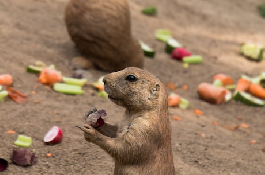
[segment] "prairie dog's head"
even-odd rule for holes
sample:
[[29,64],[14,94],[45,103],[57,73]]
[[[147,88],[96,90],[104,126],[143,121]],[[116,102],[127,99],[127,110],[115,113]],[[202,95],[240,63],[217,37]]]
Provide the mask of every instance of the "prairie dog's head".
[[108,94],[108,96],[113,102],[130,110],[138,111],[145,110],[149,110],[157,107],[161,100],[161,96],[163,100],[167,96],[163,86],[161,82],[155,76],[144,70],[137,68],[133,67],[129,67],[125,69],[117,72],[111,73],[105,76],[103,80],[104,84],[104,89]]

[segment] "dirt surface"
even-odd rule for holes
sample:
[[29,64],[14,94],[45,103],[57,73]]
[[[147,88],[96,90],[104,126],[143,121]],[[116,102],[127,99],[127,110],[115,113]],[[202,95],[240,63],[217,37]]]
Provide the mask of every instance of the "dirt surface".
[[[171,116],[175,115],[181,117],[181,121],[171,120],[172,128],[172,143],[176,173],[183,175],[203,175],[207,174],[248,175],[265,174],[265,154],[262,150],[265,146],[265,108],[248,107],[234,101],[218,106],[211,105],[198,99],[196,88],[200,82],[211,82],[214,74],[219,73],[225,73],[230,75],[236,80],[242,74],[256,75],[265,70],[265,61],[258,63],[249,62],[238,54],[239,45],[243,42],[250,41],[265,45],[265,20],[259,16],[256,7],[262,1],[258,0],[227,0],[217,1],[195,0],[144,0],[128,0],[131,10],[133,34],[155,49],[157,53],[155,59],[145,59],[145,69],[151,72],[160,78],[163,83],[172,82],[179,87],[179,94],[190,101],[190,108],[186,110],[175,108],[169,108]],[[82,132],[73,126],[82,124],[85,111],[95,108],[107,110],[109,122],[116,122],[121,118],[124,109],[113,104],[110,100],[91,95],[91,87],[85,87],[86,95],[69,96],[50,91],[44,86],[37,83],[37,75],[26,73],[25,69],[27,65],[32,64],[37,60],[41,60],[48,64],[55,64],[57,69],[67,76],[72,74],[70,61],[73,57],[78,55],[67,33],[63,19],[64,8],[67,0],[0,0],[0,74],[8,73],[14,76],[14,88],[28,95],[29,99],[28,103],[24,105],[16,104],[10,99],[0,105],[0,157],[6,158],[10,163],[8,170],[2,173],[3,175],[12,174],[82,174],[105,175],[113,173],[114,163],[108,155],[98,147],[85,141]],[[164,51],[165,45],[154,38],[154,31],[160,28],[172,30],[174,38],[182,43],[194,54],[202,55],[204,59],[203,64],[197,65],[190,65],[188,69],[183,68],[181,63],[171,59]],[[25,168],[11,163],[10,157],[18,133],[32,137],[33,145],[29,148],[35,152],[39,159],[36,165]],[[64,136],[62,144],[51,146],[44,145],[42,140],[46,132],[55,124],[62,128]],[[140,11],[145,5],[156,5],[158,9],[158,15],[155,17],[143,16]],[[233,131],[226,128],[243,123],[249,124],[248,130],[241,127]],[[93,78],[88,81],[92,81],[105,74],[104,72],[92,71]],[[197,116],[193,113],[194,108],[203,111],[203,115]],[[15,130],[16,134],[7,134],[6,130]],[[183,85],[189,86],[187,91],[182,90]],[[248,144],[252,140],[256,140],[257,144]],[[35,95],[31,93],[38,84]],[[46,158],[48,152],[52,153],[52,157]],[[219,122],[217,126],[212,125],[213,121]],[[200,137],[200,133],[206,134]],[[39,99],[39,103],[34,102]]]

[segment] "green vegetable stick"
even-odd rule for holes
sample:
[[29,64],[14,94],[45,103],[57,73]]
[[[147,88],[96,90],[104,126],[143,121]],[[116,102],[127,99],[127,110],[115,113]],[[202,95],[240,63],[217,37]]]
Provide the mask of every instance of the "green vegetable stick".
[[72,85],[68,84],[60,83],[56,83],[53,85],[53,89],[56,91],[61,93],[75,95],[80,94],[84,94],[84,92],[81,88],[81,86]]
[[189,101],[183,98],[181,98],[180,101],[179,108],[183,109],[187,109],[189,105]]
[[157,39],[161,41],[166,42],[170,39],[172,38],[171,31],[163,29],[158,29],[158,31],[157,29],[155,33],[156,39]]
[[16,145],[22,147],[27,147],[31,146],[32,142],[32,141],[31,137],[30,137],[23,135],[18,135],[17,140],[13,143]]
[[157,10],[155,6],[147,6],[149,7],[144,7],[146,8],[142,9],[142,13],[144,14],[151,15],[156,15],[157,14]]
[[229,85],[225,86],[226,89],[231,90],[235,90],[236,86],[236,84],[232,84],[234,85]]
[[4,102],[5,101],[5,97],[8,96],[8,91],[0,91],[0,102]]
[[223,85],[221,80],[220,79],[216,79],[213,84],[214,86],[218,87],[222,87]]
[[196,55],[192,56],[190,56],[184,57],[182,61],[185,63],[192,64],[198,64],[202,63],[202,56]]
[[87,79],[80,79],[67,77],[63,77],[63,82],[67,83],[65,84],[70,84],[80,86],[84,86],[87,81]]

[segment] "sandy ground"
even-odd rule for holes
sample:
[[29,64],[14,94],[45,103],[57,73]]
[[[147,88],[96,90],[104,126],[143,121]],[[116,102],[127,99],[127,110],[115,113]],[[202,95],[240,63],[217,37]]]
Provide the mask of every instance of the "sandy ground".
[[[239,78],[241,74],[257,75],[265,68],[265,61],[258,63],[250,62],[238,54],[239,45],[243,42],[251,41],[265,45],[265,20],[259,16],[256,7],[261,0],[225,0],[219,1],[187,0],[129,0],[131,11],[133,33],[135,37],[144,41],[157,51],[155,59],[145,59],[145,69],[151,72],[160,78],[163,83],[172,82],[179,87],[179,94],[190,101],[190,109],[182,110],[178,108],[169,108],[171,118],[175,115],[181,117],[181,121],[171,120],[172,128],[172,143],[176,173],[183,175],[203,175],[208,174],[237,175],[248,175],[265,174],[265,154],[262,150],[265,146],[265,108],[248,107],[234,101],[218,106],[211,105],[198,99],[196,88],[200,82],[212,82],[212,76],[217,73],[225,73],[230,75],[235,79]],[[72,73],[70,61],[73,57],[78,55],[66,31],[63,19],[64,8],[67,0],[0,0],[0,74],[8,73],[14,76],[14,88],[28,95],[30,101],[24,105],[17,104],[9,99],[0,105],[0,157],[6,158],[10,163],[8,170],[2,173],[3,175],[12,174],[85,174],[102,175],[113,174],[114,163],[108,155],[98,147],[85,141],[82,132],[74,127],[83,122],[83,116],[86,111],[95,107],[106,110],[108,114],[108,121],[115,122],[121,118],[124,109],[117,106],[107,99],[103,99],[91,94],[91,87],[85,87],[86,95],[70,96],[50,91],[42,85],[38,85],[35,96],[30,93],[37,84],[37,75],[30,74],[25,71],[26,66],[33,63],[37,60],[41,60],[48,64],[54,64],[65,75],[69,77]],[[187,69],[183,68],[181,63],[173,60],[164,51],[165,45],[154,38],[154,31],[160,28],[168,29],[173,32],[173,36],[182,43],[194,54],[199,54],[203,56],[204,60],[203,64],[191,66]],[[35,152],[39,159],[36,165],[25,168],[11,163],[10,156],[18,133],[32,137],[34,143],[29,149]],[[42,139],[46,132],[54,125],[60,126],[65,134],[62,144],[51,146],[44,145]],[[140,11],[145,5],[156,5],[158,9],[158,15],[155,17],[143,16]],[[249,125],[248,129],[241,128],[231,131],[227,127],[241,124],[245,123]],[[91,82],[105,73],[93,70]],[[203,116],[196,116],[193,112],[194,108],[204,112]],[[17,133],[12,135],[6,133],[7,130],[13,130]],[[189,86],[187,91],[181,90],[183,85]],[[257,144],[249,144],[249,140],[256,140]],[[52,153],[52,157],[46,158],[48,152]],[[217,126],[212,125],[213,121],[219,122]],[[198,133],[204,133],[206,137],[201,137]],[[34,103],[37,99],[41,103]]]

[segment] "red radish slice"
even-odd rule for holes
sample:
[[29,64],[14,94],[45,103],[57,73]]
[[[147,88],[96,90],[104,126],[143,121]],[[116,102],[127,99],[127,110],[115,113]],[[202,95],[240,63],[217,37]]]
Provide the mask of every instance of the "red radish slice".
[[44,142],[48,144],[56,144],[61,142],[62,140],[63,135],[62,132],[61,128],[57,126],[53,126],[55,127],[51,128],[45,136],[44,138]]

